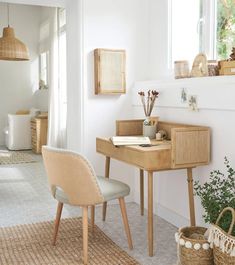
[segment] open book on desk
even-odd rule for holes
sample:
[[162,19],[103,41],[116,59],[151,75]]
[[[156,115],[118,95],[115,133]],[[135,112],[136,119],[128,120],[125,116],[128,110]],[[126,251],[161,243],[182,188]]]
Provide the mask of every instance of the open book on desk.
[[115,146],[128,145],[134,145],[147,144],[151,144],[149,137],[139,136],[114,136],[110,138],[112,142]]

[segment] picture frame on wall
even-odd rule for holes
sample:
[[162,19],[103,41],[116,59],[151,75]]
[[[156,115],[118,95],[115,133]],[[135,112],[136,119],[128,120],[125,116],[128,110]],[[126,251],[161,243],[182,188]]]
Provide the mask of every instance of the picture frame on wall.
[[102,94],[126,94],[126,54],[125,50],[119,49],[99,49],[94,49],[94,60],[95,82],[95,95]]

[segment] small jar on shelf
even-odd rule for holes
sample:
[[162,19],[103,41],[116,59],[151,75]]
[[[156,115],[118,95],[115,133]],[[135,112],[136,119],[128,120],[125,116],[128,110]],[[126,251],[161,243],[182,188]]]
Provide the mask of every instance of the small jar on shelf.
[[180,61],[175,61],[174,63],[174,67],[175,77],[176,79],[183,78],[188,78],[189,76],[189,62],[186,60],[182,60]]

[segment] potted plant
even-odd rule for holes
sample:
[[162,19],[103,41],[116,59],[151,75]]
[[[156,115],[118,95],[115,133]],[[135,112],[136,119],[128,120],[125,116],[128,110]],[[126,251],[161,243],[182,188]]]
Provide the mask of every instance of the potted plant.
[[[218,170],[213,170],[210,174],[209,180],[203,184],[200,184],[198,180],[194,184],[195,195],[199,196],[201,200],[202,205],[205,211],[203,217],[206,223],[215,223],[218,217],[220,212],[225,208],[231,206],[229,207],[235,208],[235,170],[231,166],[229,160],[225,157],[224,162],[227,172],[226,174],[222,173]],[[231,214],[228,211],[221,220],[219,225],[224,231],[228,231],[232,218]],[[234,237],[235,233],[235,228],[234,226],[232,234]]]

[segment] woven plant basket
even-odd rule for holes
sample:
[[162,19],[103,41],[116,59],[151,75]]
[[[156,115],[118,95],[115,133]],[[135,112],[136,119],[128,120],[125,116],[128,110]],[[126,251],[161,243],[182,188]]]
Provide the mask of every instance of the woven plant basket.
[[[235,265],[235,237],[231,235],[233,228],[235,224],[235,211],[232,207],[227,207],[222,211],[217,219],[216,224],[211,226],[209,234],[209,242],[211,242],[211,246],[213,246],[214,256],[214,261],[215,265]],[[220,220],[226,211],[230,211],[232,214],[232,220],[228,233],[227,233],[218,226]]]
[[196,234],[203,236],[205,233],[207,229],[203,227],[184,227],[179,230],[178,239],[176,233],[176,240],[178,243],[178,256],[179,262],[177,262],[181,265],[214,265],[213,258],[213,250],[211,249],[208,241],[203,239],[193,239],[191,235]]

